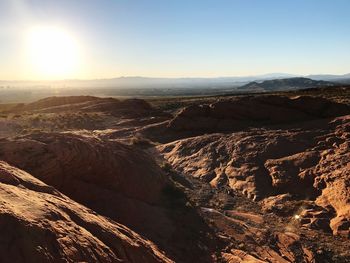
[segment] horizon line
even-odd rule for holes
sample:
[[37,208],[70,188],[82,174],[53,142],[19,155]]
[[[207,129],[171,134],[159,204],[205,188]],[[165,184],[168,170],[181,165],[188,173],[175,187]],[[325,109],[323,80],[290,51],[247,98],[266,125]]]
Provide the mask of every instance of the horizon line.
[[[350,74],[350,72],[341,74],[322,73],[310,74],[285,73],[283,72],[272,72],[270,73],[256,74],[246,75],[242,75],[220,76],[211,76],[213,77],[205,76],[201,76],[197,77],[191,76],[169,77],[170,76],[161,77],[157,77],[137,75],[129,75],[125,76],[123,75],[114,77],[94,78],[89,79],[89,78],[84,79],[84,78],[57,79],[20,79],[16,80],[14,79],[10,80],[6,79],[0,79],[0,82],[49,82],[72,81],[96,81],[107,80],[127,78],[133,78],[156,79],[209,79],[232,78],[243,78],[258,77],[262,77],[270,75],[289,75],[292,77],[305,77],[318,75],[322,76],[326,76],[328,75],[341,77]],[[287,76],[282,78],[288,78]]]

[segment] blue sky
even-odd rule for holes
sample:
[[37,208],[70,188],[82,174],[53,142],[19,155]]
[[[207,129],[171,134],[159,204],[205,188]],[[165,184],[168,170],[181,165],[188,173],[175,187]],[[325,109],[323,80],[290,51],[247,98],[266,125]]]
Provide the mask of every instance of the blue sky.
[[104,78],[122,76],[199,77],[253,75],[274,72],[283,72],[299,74],[331,73],[338,74],[350,72],[350,1],[345,0],[185,0],[43,0],[0,0],[0,79],[39,79],[43,76],[29,68],[24,55],[26,30],[33,26],[53,26],[62,28],[79,41],[80,56],[79,67],[65,78]]

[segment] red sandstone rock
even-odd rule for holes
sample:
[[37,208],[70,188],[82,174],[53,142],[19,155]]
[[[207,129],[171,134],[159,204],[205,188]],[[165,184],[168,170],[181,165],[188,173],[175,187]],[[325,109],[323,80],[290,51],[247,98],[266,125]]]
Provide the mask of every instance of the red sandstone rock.
[[[208,230],[194,210],[186,209],[185,202],[182,196],[173,195],[173,186],[169,179],[151,157],[136,147],[113,141],[102,140],[91,136],[84,136],[72,133],[38,133],[20,137],[8,138],[0,140],[0,158],[30,173],[37,178],[54,187],[71,198],[101,214],[125,225],[155,242],[173,258],[182,262],[191,262],[195,257],[206,263],[211,253],[203,253],[203,249],[196,244],[200,240]],[[176,211],[172,207],[174,202],[177,206]],[[208,240],[207,249],[212,246]]]
[[[315,216],[310,216],[310,222],[303,224],[313,228],[328,230],[330,226],[335,234],[349,235],[350,203],[350,117],[345,116],[330,120],[317,120],[305,123],[301,123],[278,130],[274,129],[257,129],[247,132],[242,132],[230,134],[211,134],[181,140],[159,146],[158,149],[174,168],[179,172],[201,179],[215,187],[217,178],[221,178],[221,182],[255,200],[259,200],[272,196],[270,200],[274,200],[276,194],[288,194],[307,201],[317,198],[316,204],[326,209],[330,207],[335,210],[336,214],[329,213],[322,218]],[[310,112],[317,111],[311,107]],[[304,107],[298,104],[299,109]],[[324,105],[325,101],[319,104]]]
[[63,195],[52,187],[45,184],[25,172],[11,166],[4,162],[0,162],[0,258],[0,262],[120,262],[172,262],[159,251],[154,244],[144,239],[126,227],[101,216]]
[[322,98],[302,96],[291,98],[280,96],[247,96],[245,97],[239,97],[229,100],[223,100],[207,105],[195,105],[184,108],[169,122],[168,126],[171,130],[180,131],[203,132],[234,131],[241,130],[250,127],[255,127],[263,125],[279,124],[312,120],[320,118],[340,116],[350,114],[350,108],[348,105],[332,102]]

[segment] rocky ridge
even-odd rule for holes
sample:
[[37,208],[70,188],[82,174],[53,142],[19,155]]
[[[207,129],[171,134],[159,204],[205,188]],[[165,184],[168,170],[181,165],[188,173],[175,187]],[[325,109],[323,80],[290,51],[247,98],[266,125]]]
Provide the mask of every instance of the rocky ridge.
[[[169,179],[151,157],[138,148],[115,141],[103,140],[93,136],[87,136],[71,133],[34,133],[30,135],[0,139],[0,158],[17,167],[29,172],[42,181],[54,187],[71,198],[101,214],[121,223],[143,235],[154,242],[169,254],[185,262],[184,256],[189,262],[192,257],[200,258],[206,256],[197,244],[189,245],[183,241],[207,239],[204,233],[208,230],[195,210],[186,207],[186,200],[184,196],[178,193]],[[186,225],[185,221],[197,222],[193,225]],[[178,211],[172,210],[175,205]],[[195,235],[188,231],[196,231]],[[183,221],[178,221],[179,217]]]
[[0,166],[0,194],[1,198],[0,215],[1,224],[0,253],[0,262],[102,262],[172,262],[152,243],[126,227],[101,216],[70,199],[52,187],[45,184],[27,173],[1,161]]
[[212,134],[184,139],[159,146],[159,150],[176,171],[197,178],[209,184],[213,187],[228,187],[241,192],[249,198],[257,201],[273,196],[277,199],[279,195],[288,194],[299,200],[312,200],[315,206],[321,206],[310,211],[305,208],[300,212],[302,217],[307,219],[301,221],[302,224],[310,223],[313,219],[318,218],[319,226],[312,225],[321,228],[332,229],[333,233],[349,236],[349,201],[350,193],[349,189],[350,129],[350,120],[349,116],[332,119],[326,119],[300,124],[296,127],[286,129],[257,129],[245,132],[238,132],[230,134]]

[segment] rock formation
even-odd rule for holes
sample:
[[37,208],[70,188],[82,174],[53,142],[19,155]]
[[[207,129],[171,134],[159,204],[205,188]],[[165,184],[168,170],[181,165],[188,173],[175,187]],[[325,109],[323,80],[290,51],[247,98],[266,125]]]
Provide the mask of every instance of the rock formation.
[[[179,105],[186,105],[181,110],[161,101],[150,104],[142,100],[118,100],[110,98],[80,97],[53,97],[29,104],[15,105],[0,122],[0,190],[1,231],[0,262],[11,262],[48,262],[119,262],[272,262],[350,262],[350,256],[350,173],[350,110],[348,104],[342,104],[337,96],[333,101],[318,97],[302,96],[294,91],[290,97],[278,95],[240,96],[225,98],[183,99]],[[171,109],[166,114],[156,107],[157,103],[165,103]]]
[[[185,139],[159,146],[158,148],[165,158],[177,171],[199,179],[210,184],[214,187],[227,186],[244,194],[254,200],[261,200],[267,197],[283,194],[291,194],[295,199],[314,200],[316,205],[324,208],[324,212],[314,213],[310,211],[300,216],[325,218],[323,223],[318,219],[318,223],[328,225],[324,229],[331,228],[335,234],[349,235],[349,207],[350,190],[349,186],[350,134],[350,120],[349,116],[327,119],[299,123],[295,126],[280,126],[281,129],[272,128],[256,129],[250,131],[227,134],[212,134]],[[311,223],[311,219],[302,221],[304,223]],[[314,208],[316,212],[321,208]]]
[[52,187],[43,183],[29,174],[4,162],[0,162],[0,226],[1,230],[0,241],[0,262],[28,262],[161,262],[172,262],[154,245],[126,227],[99,215],[65,196]]
[[266,125],[272,125],[314,120],[320,118],[340,116],[350,114],[350,107],[344,104],[336,103],[325,99],[306,96],[298,96],[291,98],[280,96],[268,96],[254,96],[238,97],[228,100],[223,100],[207,105],[192,105],[181,110],[168,125],[170,130],[181,131],[188,131],[194,133],[216,132],[223,131],[237,131],[253,127],[260,127]]
[[[127,226],[155,242],[169,254],[176,258],[180,257],[182,261],[190,261],[194,258],[208,257],[197,244],[186,244],[185,240],[199,240],[206,235],[200,234],[208,231],[195,210],[186,208],[186,201],[183,195],[177,193],[169,179],[151,157],[135,147],[127,145],[114,141],[102,140],[92,136],[84,136],[71,133],[35,133],[30,135],[4,139],[0,140],[0,158],[17,167],[29,172],[37,178],[54,187],[76,201],[83,204],[97,212]],[[192,225],[186,225],[187,221],[196,223]],[[195,230],[195,234],[190,232]]]
[[20,112],[49,113],[56,113],[70,111],[97,112],[103,112],[110,113],[114,115],[123,116],[147,116],[150,112],[154,111],[150,105],[146,101],[139,99],[132,99],[120,100],[112,98],[100,98],[89,96],[73,96],[69,97],[51,97],[40,100],[32,103],[24,104],[19,104],[11,110],[13,111]]

